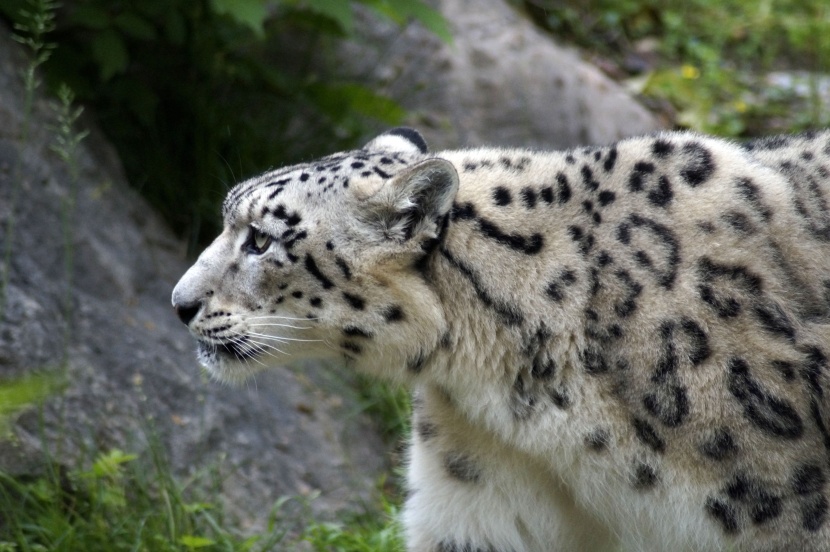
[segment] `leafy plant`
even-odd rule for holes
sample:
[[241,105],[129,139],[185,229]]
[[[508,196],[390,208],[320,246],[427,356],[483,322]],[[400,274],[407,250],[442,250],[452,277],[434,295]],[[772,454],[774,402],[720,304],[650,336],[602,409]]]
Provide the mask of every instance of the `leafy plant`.
[[[623,68],[643,45],[651,41],[650,54],[660,56],[657,63],[645,68],[646,73],[631,81],[635,89],[648,97],[671,102],[678,110],[677,122],[681,125],[708,132],[736,136],[823,126],[830,123],[830,113],[815,97],[799,99],[792,89],[776,88],[764,79],[771,70],[805,70],[813,75],[813,84],[830,65],[830,4],[808,0],[690,0],[686,2],[672,2],[668,0],[613,0],[563,1],[529,0],[524,2],[531,10],[537,21],[560,37],[568,37],[587,49],[618,62]],[[805,113],[805,117],[793,117],[789,113]]]
[[190,501],[185,488],[176,482],[158,451],[151,454],[151,462],[115,449],[100,454],[88,469],[71,472],[55,468],[34,479],[19,479],[0,472],[0,545],[9,550],[29,551],[72,552],[79,550],[87,552],[115,552],[141,550],[164,552],[195,550],[239,552],[277,550],[276,545],[284,541],[285,531],[276,526],[258,535],[246,536],[224,529],[216,520],[222,509],[218,503]]
[[[158,446],[154,445],[145,458],[116,449],[100,453],[87,468],[70,472],[54,466],[37,478],[15,478],[0,472],[0,551],[99,552],[123,552],[141,550],[157,552],[181,552],[197,550],[205,552],[261,552],[311,549],[322,552],[398,552],[404,549],[400,527],[395,520],[398,507],[386,500],[381,504],[383,515],[367,514],[352,516],[342,523],[325,522],[314,520],[306,499],[282,498],[275,503],[267,527],[258,533],[246,535],[224,528],[221,502],[189,487],[198,487],[198,476],[186,486],[177,482]],[[293,501],[305,504],[301,519],[283,514],[286,504]]]
[[318,522],[309,524],[303,532],[302,540],[311,545],[312,549],[317,552],[404,552],[405,548],[402,531],[397,519],[397,507],[389,502],[384,502],[384,515],[381,519],[371,516],[353,519],[346,523]]
[[69,173],[68,192],[62,200],[61,210],[62,232],[64,240],[64,283],[63,314],[65,319],[64,354],[66,354],[71,340],[73,296],[72,284],[74,268],[74,222],[73,218],[79,181],[78,148],[83,139],[88,135],[88,130],[79,131],[75,128],[78,119],[83,112],[83,108],[74,106],[74,94],[70,88],[63,83],[58,90],[57,94],[59,102],[55,107],[57,123],[54,129],[55,135],[51,149],[64,161]]

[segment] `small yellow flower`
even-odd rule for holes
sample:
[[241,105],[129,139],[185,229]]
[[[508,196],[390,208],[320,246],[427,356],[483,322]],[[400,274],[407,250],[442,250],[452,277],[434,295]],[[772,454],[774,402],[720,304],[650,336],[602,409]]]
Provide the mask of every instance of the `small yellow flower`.
[[737,100],[739,101],[735,101],[733,105],[735,109],[738,113],[746,113],[748,109],[748,104],[741,100]]
[[686,64],[682,66],[681,71],[683,78],[691,80],[699,78],[700,74],[700,70],[696,67],[691,65]]

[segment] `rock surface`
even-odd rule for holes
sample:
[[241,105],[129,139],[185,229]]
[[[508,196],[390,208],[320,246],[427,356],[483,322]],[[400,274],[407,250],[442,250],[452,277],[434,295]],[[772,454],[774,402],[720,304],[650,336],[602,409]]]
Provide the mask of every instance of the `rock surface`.
[[661,128],[658,120],[615,83],[593,66],[582,61],[577,53],[558,45],[526,16],[503,0],[433,0],[433,4],[450,23],[454,39],[452,44],[446,44],[418,24],[409,25],[402,33],[398,27],[363,12],[357,40],[353,40],[340,56],[346,73],[371,82],[413,113],[408,123],[422,131],[433,150],[482,145],[520,146],[541,149],[550,149],[610,143],[626,136],[649,133]]
[[55,136],[55,114],[49,102],[39,95],[28,123],[24,118],[24,94],[20,73],[27,62],[6,28],[0,28],[0,241],[7,239],[9,217],[14,217],[9,283],[0,328],[0,381],[32,373],[62,373],[68,385],[45,402],[42,429],[37,407],[16,415],[0,448],[0,469],[16,474],[36,473],[44,457],[41,449],[46,442],[55,460],[71,469],[112,448],[142,452],[157,438],[176,473],[185,476],[213,468],[220,474],[228,511],[242,527],[264,523],[272,504],[282,496],[322,492],[311,507],[323,516],[344,509],[357,510],[372,493],[388,452],[370,421],[360,411],[353,389],[338,373],[312,365],[260,375],[245,388],[234,389],[205,380],[196,364],[193,342],[169,307],[172,287],[187,267],[183,247],[136,192],[127,187],[114,151],[95,131],[82,142],[77,155],[79,178],[74,183],[66,164],[51,149]]

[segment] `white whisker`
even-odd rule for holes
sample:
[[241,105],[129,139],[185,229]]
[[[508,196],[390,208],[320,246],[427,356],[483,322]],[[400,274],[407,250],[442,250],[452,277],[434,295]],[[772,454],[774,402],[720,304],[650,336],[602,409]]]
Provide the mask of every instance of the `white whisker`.
[[[274,355],[268,351],[267,351],[260,346],[256,344],[252,344],[251,350],[258,354],[274,357]],[[254,356],[249,358],[251,358],[256,361],[263,366],[267,366],[260,361]]]
[[[237,331],[231,330],[234,335],[229,338],[228,341],[247,350],[249,354],[251,350],[255,351],[257,350],[249,345],[250,340],[243,334]],[[267,366],[252,355],[250,356],[245,355],[242,359],[246,364],[249,364],[249,360],[256,362],[265,368]]]
[[318,342],[323,341],[318,339],[305,339],[291,338],[280,336],[276,336],[252,332],[247,335],[264,338],[271,339],[278,341],[286,342],[290,341],[303,342]]
[[[265,367],[266,365],[260,361],[254,356],[253,355],[249,356],[247,355],[242,358],[242,360],[247,364],[249,364],[249,361],[252,360],[256,362],[262,366]],[[249,368],[250,370],[250,365]]]
[[[249,375],[253,375],[254,384],[254,388],[255,392],[258,392],[258,387],[255,376],[256,372],[251,366],[249,360],[250,359],[257,360],[253,357],[249,357],[247,356],[242,359],[246,366]],[[250,379],[246,378],[246,384],[250,390]]]
[[254,327],[270,326],[283,327],[297,329],[313,329],[310,327],[298,326],[287,324],[265,323],[255,323],[253,324],[249,324],[249,326]]
[[269,319],[288,320],[300,320],[304,321],[313,320],[320,320],[316,317],[309,318],[307,317],[289,317],[277,315],[266,315],[268,316],[263,316],[249,317],[245,318],[246,321],[253,320]]
[[234,333],[243,337],[246,343],[251,349],[256,350],[264,354],[275,357],[271,352],[266,350],[266,348],[274,350],[282,354],[288,354],[273,345],[256,339],[252,339],[251,336],[257,334],[243,334],[235,330]]
[[252,355],[253,356],[246,356],[245,355],[244,360],[246,363],[250,360],[252,360],[257,363],[264,367],[266,367],[266,366],[263,362],[259,361],[256,357]]
[[286,353],[277,347],[273,345],[254,340],[249,340],[254,344],[258,346],[263,353],[276,358],[276,356],[265,350],[265,348],[272,349],[284,355],[288,353]]

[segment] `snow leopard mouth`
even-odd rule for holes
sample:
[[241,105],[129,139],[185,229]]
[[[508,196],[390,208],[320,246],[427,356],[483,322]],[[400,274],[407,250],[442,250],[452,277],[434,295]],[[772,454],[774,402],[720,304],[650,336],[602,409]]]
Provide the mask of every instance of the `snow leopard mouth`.
[[251,359],[256,356],[256,352],[245,346],[245,341],[239,341],[220,343],[213,343],[200,340],[198,343],[198,356],[200,361],[206,365],[212,365],[217,363],[223,358],[227,358],[239,361],[245,361]]

